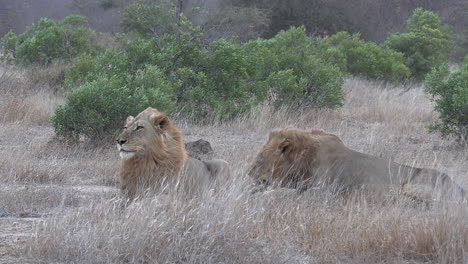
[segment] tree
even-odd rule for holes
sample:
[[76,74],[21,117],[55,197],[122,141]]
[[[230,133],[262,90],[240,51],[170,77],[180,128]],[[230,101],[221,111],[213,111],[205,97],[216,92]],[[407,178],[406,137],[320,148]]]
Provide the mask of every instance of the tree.
[[412,16],[407,22],[407,33],[396,33],[389,36],[385,43],[389,47],[397,51],[402,52],[405,56],[405,64],[411,71],[413,76],[418,79],[423,79],[426,74],[430,72],[432,68],[437,67],[448,61],[449,56],[453,43],[454,37],[447,25],[442,24],[439,18],[435,13],[418,8],[414,12]]
[[92,53],[98,50],[98,47],[92,40],[96,32],[86,27],[87,23],[86,18],[72,14],[61,21],[56,21],[46,18],[42,18],[39,22],[28,27],[26,31],[18,36],[11,32],[5,35],[3,39],[4,49],[7,54],[12,56],[15,61],[19,64],[25,65],[36,64],[49,64],[56,59],[69,60],[83,53]]
[[435,109],[439,114],[440,121],[430,126],[430,131],[439,131],[443,136],[452,135],[457,135],[459,142],[466,142],[468,139],[468,61],[466,61],[461,69],[453,73],[450,73],[447,63],[433,70],[427,77],[425,82],[426,90],[431,96],[432,100],[436,103]]

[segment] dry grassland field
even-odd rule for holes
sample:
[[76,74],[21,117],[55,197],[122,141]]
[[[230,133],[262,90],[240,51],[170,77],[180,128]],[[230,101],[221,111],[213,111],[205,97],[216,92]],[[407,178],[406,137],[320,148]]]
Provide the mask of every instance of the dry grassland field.
[[274,112],[266,104],[251,114],[227,123],[202,126],[173,117],[183,133],[185,141],[204,139],[210,141],[215,153],[211,156],[229,161],[232,172],[230,180],[217,192],[207,189],[201,196],[188,199],[171,192],[137,200],[124,209],[118,186],[118,152],[113,141],[96,147],[87,140],[74,145],[65,145],[54,137],[54,131],[48,121],[56,105],[64,102],[62,89],[56,86],[61,66],[55,65],[47,69],[20,70],[3,66],[0,75],[0,263],[468,263],[468,206],[466,202],[437,201],[423,203],[411,200],[395,192],[389,192],[379,199],[363,195],[356,195],[349,198],[318,191],[301,193],[284,188],[251,194],[252,181],[245,173],[264,143],[270,130],[283,127],[320,128],[339,136],[347,146],[358,151],[417,167],[435,168],[448,174],[463,187],[468,188],[468,149],[456,143],[454,139],[443,139],[427,132],[426,126],[438,118],[421,85],[396,87],[385,83],[349,78],[345,82],[346,103],[339,110],[312,110],[297,112],[282,110]]

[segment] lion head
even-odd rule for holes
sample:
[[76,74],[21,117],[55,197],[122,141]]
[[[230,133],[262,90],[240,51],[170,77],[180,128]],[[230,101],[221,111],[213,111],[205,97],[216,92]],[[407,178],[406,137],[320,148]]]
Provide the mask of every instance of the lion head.
[[321,159],[319,155],[322,137],[324,137],[329,140],[336,141],[335,144],[341,143],[338,137],[320,130],[281,129],[270,132],[267,142],[256,158],[248,174],[260,183],[271,184],[269,183],[278,184],[284,187],[295,187],[308,181],[314,176],[314,172],[318,169]]
[[138,184],[142,184],[146,185],[153,184],[162,179],[169,179],[177,177],[182,169],[187,156],[184,147],[181,133],[166,115],[153,108],[148,108],[135,117],[129,116],[126,121],[123,132],[117,138],[117,147],[120,153],[121,161],[121,169],[120,174],[121,187],[128,192],[130,196],[134,196]]

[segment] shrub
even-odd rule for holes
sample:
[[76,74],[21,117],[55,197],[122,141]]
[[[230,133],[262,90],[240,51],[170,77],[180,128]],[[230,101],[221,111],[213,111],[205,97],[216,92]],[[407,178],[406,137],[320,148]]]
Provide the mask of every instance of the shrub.
[[[107,50],[98,56],[82,55],[76,60],[67,73],[65,82],[67,87],[72,90],[66,95],[66,104],[56,109],[56,115],[52,118],[52,122],[58,135],[76,137],[80,135],[85,135],[94,138],[112,134],[114,130],[120,126],[123,119],[130,114],[136,114],[149,106],[156,107],[160,110],[169,113],[174,110],[176,102],[181,109],[186,102],[180,99],[184,97],[183,82],[179,76],[183,69],[191,70],[203,60],[201,55],[203,51],[199,43],[199,30],[191,26],[184,16],[174,19],[175,14],[173,9],[166,10],[167,6],[154,1],[153,4],[136,3],[124,11],[122,25],[127,34],[120,35],[117,39],[118,44],[116,48]],[[162,15],[153,17],[152,12]]]
[[418,79],[423,79],[428,72],[433,68],[439,66],[445,62],[447,62],[453,43],[454,36],[446,25],[442,24],[438,16],[432,12],[417,8],[407,22],[407,33],[401,33],[391,34],[385,42],[387,46],[395,50],[403,53],[405,57],[405,64],[411,71],[413,76]]
[[[330,56],[340,59],[335,59],[335,63],[344,71],[354,75],[360,75],[372,79],[395,80],[401,80],[410,76],[410,71],[404,64],[404,58],[402,53],[394,51],[387,47],[378,45],[372,42],[366,42],[360,39],[360,34],[352,34],[345,32],[340,32],[330,37],[317,40],[322,56]],[[320,42],[325,44],[320,45]]]
[[96,51],[97,46],[93,44],[91,40],[95,32],[84,26],[87,24],[86,18],[74,15],[67,17],[61,21],[56,21],[46,18],[42,18],[39,22],[28,27],[24,33],[17,36],[11,32],[7,33],[3,39],[4,50],[10,56],[19,64],[23,65],[40,64],[49,64],[54,60],[61,59],[68,60],[82,53],[91,53]]
[[157,60],[150,62],[156,64],[162,69],[167,72],[175,72],[178,67],[183,67],[196,65],[201,59],[202,54],[201,41],[203,34],[200,28],[193,26],[191,22],[182,14],[176,13],[175,3],[171,1],[155,0],[150,4],[138,3],[130,5],[123,13],[121,25],[125,32],[131,35],[137,35],[139,41],[146,42],[146,45],[140,45],[144,43],[129,42],[130,45],[125,45],[126,50],[144,58],[149,56],[141,50],[132,50],[136,47],[144,47],[152,53],[149,57]]
[[342,90],[343,76],[339,68],[325,61],[317,56],[311,39],[307,35],[304,27],[293,27],[287,31],[281,31],[274,38],[267,40],[257,40],[246,43],[245,48],[251,66],[250,73],[253,78],[250,82],[260,101],[261,100],[268,97],[275,105],[280,106],[286,104],[294,106],[325,107],[335,108],[342,105],[344,97]]
[[[338,68],[324,61],[313,53],[311,39],[306,36],[304,28],[295,28],[278,34],[275,38],[268,40],[258,40],[243,44],[223,39],[213,42],[209,47],[203,47],[200,41],[201,37],[199,29],[192,26],[182,13],[177,19],[163,19],[164,23],[174,23],[166,26],[167,31],[158,27],[158,33],[153,35],[150,25],[159,25],[159,20],[141,17],[140,20],[130,21],[125,26],[127,33],[118,37],[118,47],[108,50],[94,58],[88,55],[81,55],[67,73],[65,83],[71,91],[66,95],[67,101],[65,105],[58,107],[52,120],[57,134],[75,137],[83,134],[93,138],[112,133],[120,124],[127,114],[136,114],[150,105],[168,113],[176,110],[180,113],[190,115],[199,121],[208,120],[214,115],[226,120],[247,111],[265,99],[272,99],[276,105],[287,104],[296,106],[337,107],[342,104],[343,98],[341,87],[343,83],[342,75]],[[165,8],[165,4],[147,7],[140,3],[131,7],[131,11],[145,14],[150,8]],[[175,14],[172,9],[160,14]]]
[[451,134],[457,136],[459,141],[464,141],[468,140],[468,63],[465,63],[461,69],[455,72],[450,74],[447,63],[435,69],[429,74],[427,75],[425,83],[427,92],[431,95],[432,99],[436,104],[435,109],[439,114],[440,122],[430,125],[430,131],[439,131],[444,137]]
[[148,38],[160,39],[164,34],[177,34],[179,30],[177,26],[177,20],[175,16],[175,9],[171,8],[170,5],[167,1],[153,1],[153,4],[145,4],[141,2],[139,3],[133,4],[126,8],[122,16],[121,26],[125,33],[135,33]]
[[[187,106],[191,108],[190,111],[200,118],[206,117],[211,112],[218,114],[222,119],[230,118],[249,109],[252,105],[250,99],[255,97],[255,93],[249,90],[245,84],[248,77],[247,71],[248,67],[248,62],[240,44],[224,40],[214,41],[208,49],[200,65],[192,68],[197,76],[196,86],[194,87],[185,82],[185,90],[179,94],[187,93],[182,97],[189,100],[178,99]],[[196,88],[193,92],[189,92],[192,88]],[[183,75],[178,75],[179,78]]]
[[[131,83],[131,94],[137,102],[135,102],[139,109],[144,109],[152,105],[157,105],[160,110],[169,113],[173,111],[175,106],[175,91],[178,91],[177,83],[169,81],[161,70],[157,66],[147,65],[146,69],[139,70],[135,75],[135,77]],[[138,113],[142,110],[138,110],[136,112]]]
[[10,62],[10,61],[15,60],[14,59],[16,55],[16,44],[18,40],[18,37],[14,32],[10,31],[2,38],[3,45],[2,56],[3,57],[1,57],[3,61]]
[[[71,67],[66,71],[65,76],[65,86],[71,88],[86,83],[86,81],[93,81],[88,74],[98,71],[97,67],[98,67],[96,60],[91,55],[87,54],[82,54],[76,59]],[[101,69],[104,70],[106,69]]]
[[172,83],[167,81],[165,77],[157,67],[153,66],[149,66],[144,69],[137,72],[131,82],[126,82],[129,77],[125,76],[109,78],[106,76],[99,76],[96,79],[70,91],[66,96],[66,104],[56,108],[55,113],[51,120],[57,135],[76,138],[81,134],[92,138],[98,138],[112,133],[123,124],[120,123],[130,114],[136,115],[150,105],[156,105],[161,110],[170,113],[174,106],[174,100],[171,96],[173,93],[174,87]]
[[94,138],[101,135],[109,126],[116,127],[117,120],[123,120],[127,114],[133,112],[133,100],[129,100],[130,91],[129,87],[123,85],[119,79],[110,79],[103,77],[88,83],[80,87],[69,92],[66,96],[66,105],[58,106],[55,110],[55,115],[51,117],[51,121],[55,129],[56,134],[60,136],[70,136],[76,138],[83,134]]

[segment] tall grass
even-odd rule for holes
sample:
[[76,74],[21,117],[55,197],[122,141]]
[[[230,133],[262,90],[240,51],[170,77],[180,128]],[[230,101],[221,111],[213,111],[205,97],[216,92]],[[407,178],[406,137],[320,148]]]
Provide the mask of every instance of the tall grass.
[[36,66],[25,70],[10,66],[0,65],[0,122],[23,122],[42,125],[47,125],[49,118],[52,114],[55,106],[63,102],[63,98],[60,96],[63,79],[65,65],[55,64],[50,67],[44,67]]
[[374,263],[384,261],[404,263],[411,262],[463,263],[467,259],[468,224],[466,220],[468,209],[465,205],[440,204],[427,208],[398,197],[388,197],[380,201],[370,201],[357,195],[353,199],[310,193],[300,195],[290,190],[278,190],[254,194],[247,193],[248,179],[238,177],[217,193],[207,192],[201,197],[185,199],[176,193],[163,194],[135,202],[123,210],[119,199],[92,203],[65,214],[56,215],[39,225],[35,235],[23,253],[32,258],[39,258],[40,262],[87,263],[332,263],[345,262]]
[[[439,202],[428,205],[416,203],[392,191],[380,195],[357,193],[347,198],[321,192],[308,192],[300,194],[288,189],[271,190],[254,194],[250,193],[251,181],[245,174],[254,156],[265,142],[268,131],[279,127],[321,128],[337,135],[352,149],[415,166],[436,168],[449,174],[462,186],[468,188],[468,150],[449,139],[443,140],[427,132],[425,126],[438,118],[421,87],[393,87],[380,83],[351,78],[346,81],[345,88],[347,101],[340,110],[274,110],[267,104],[232,122],[201,126],[182,120],[175,120],[187,141],[203,138],[210,141],[215,151],[214,157],[228,160],[232,169],[232,177],[222,189],[217,192],[207,189],[197,197],[188,197],[172,192],[142,198],[125,207],[117,191],[118,157],[115,149],[109,145],[95,147],[86,142],[70,145],[61,144],[54,138],[52,129],[46,121],[54,105],[63,100],[59,92],[54,94],[55,89],[43,88],[39,94],[17,89],[28,85],[26,72],[14,72],[2,86],[4,93],[0,94],[0,209],[6,209],[19,224],[22,214],[40,216],[33,229],[23,230],[21,243],[0,235],[13,250],[0,254],[0,263],[4,254],[21,258],[18,262],[45,263],[380,263],[468,263],[468,204]],[[3,104],[11,99],[20,97],[22,104]]]

